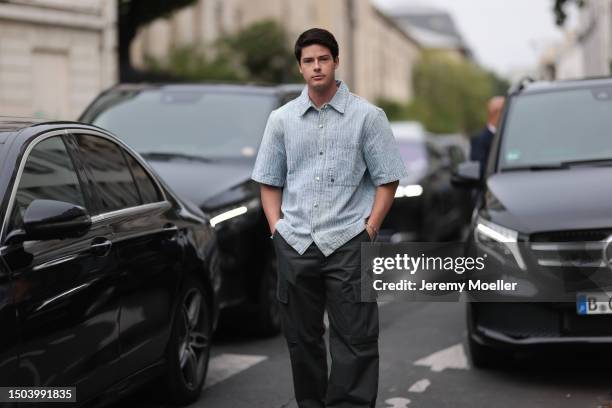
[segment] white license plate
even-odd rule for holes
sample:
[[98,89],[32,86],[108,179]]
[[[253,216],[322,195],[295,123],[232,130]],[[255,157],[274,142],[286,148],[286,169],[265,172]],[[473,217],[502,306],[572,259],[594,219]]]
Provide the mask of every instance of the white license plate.
[[576,302],[577,308],[577,313],[580,315],[611,314],[612,314],[612,293],[603,293],[578,293]]

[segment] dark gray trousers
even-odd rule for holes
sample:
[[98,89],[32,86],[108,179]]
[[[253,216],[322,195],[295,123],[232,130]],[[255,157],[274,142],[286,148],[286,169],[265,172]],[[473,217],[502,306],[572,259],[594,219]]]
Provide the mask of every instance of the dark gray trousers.
[[[294,388],[297,403],[300,408],[348,408],[375,407],[377,397],[379,364],[378,341],[379,324],[377,302],[361,302],[360,246],[362,242],[369,242],[369,235],[364,231],[327,257],[313,244],[300,256],[278,233],[273,234],[278,261],[278,299],[281,303],[283,329],[288,345],[292,367]],[[323,316],[327,308],[330,326],[330,339],[331,369],[328,375]]]

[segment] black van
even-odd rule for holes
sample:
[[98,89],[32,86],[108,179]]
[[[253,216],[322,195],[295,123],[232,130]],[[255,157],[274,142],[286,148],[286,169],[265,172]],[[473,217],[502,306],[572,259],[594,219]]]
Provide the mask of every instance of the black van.
[[[575,289],[572,299],[517,298],[511,293],[492,302],[480,302],[473,298],[467,304],[468,343],[473,365],[479,367],[495,365],[519,348],[555,344],[577,344],[584,348],[595,343],[612,343],[612,300],[598,283],[612,279],[612,87],[612,78],[600,79],[548,82],[523,81],[510,91],[498,132],[493,141],[487,167],[481,180],[479,162],[462,163],[454,176],[454,183],[477,187],[479,198],[472,217],[471,232],[466,243],[466,253],[472,255],[486,253],[497,262],[495,272],[499,278],[509,277],[524,281],[553,282],[560,287]],[[535,293],[546,288],[534,285]]]

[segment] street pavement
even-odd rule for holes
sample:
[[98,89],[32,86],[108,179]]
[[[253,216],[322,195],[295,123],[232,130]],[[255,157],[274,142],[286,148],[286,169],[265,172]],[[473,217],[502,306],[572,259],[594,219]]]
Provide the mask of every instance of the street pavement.
[[[381,330],[380,342],[381,374],[377,407],[392,408],[453,407],[498,407],[502,408],[573,407],[612,408],[612,384],[610,370],[612,359],[600,351],[580,349],[540,350],[518,355],[509,367],[493,370],[471,369],[465,348],[465,316],[463,303],[423,303],[393,302],[380,306]],[[206,386],[200,399],[191,408],[297,408],[292,394],[291,371],[285,342],[281,336],[267,339],[246,338],[236,335],[224,334],[215,340]],[[146,393],[140,393],[124,401],[122,405],[138,408],[165,408],[156,402],[148,400]]]

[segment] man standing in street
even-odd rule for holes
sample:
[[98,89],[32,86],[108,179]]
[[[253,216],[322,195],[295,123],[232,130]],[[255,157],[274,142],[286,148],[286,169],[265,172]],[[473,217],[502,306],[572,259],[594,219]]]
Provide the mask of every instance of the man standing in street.
[[[338,45],[333,35],[326,30],[314,28],[301,33],[295,44],[295,54],[301,73],[307,84],[300,97],[270,113],[252,176],[260,184],[262,204],[268,221],[278,259],[278,299],[281,305],[283,328],[290,354],[296,400],[299,408],[348,408],[375,407],[377,394],[379,362],[378,345],[378,310],[376,302],[368,302],[361,298],[360,243],[373,241],[392,203],[399,179],[405,176],[406,172],[384,112],[361,98],[350,93],[346,84],[335,79],[335,72],[339,64]],[[327,308],[330,330],[331,369],[328,378],[323,316]]]
[[505,98],[501,96],[495,96],[488,101],[487,108],[487,125],[480,133],[472,138],[470,146],[470,160],[475,161],[479,161],[481,165],[480,170],[481,177],[485,174],[490,150],[493,138],[497,130],[499,120],[503,111],[505,100]]

